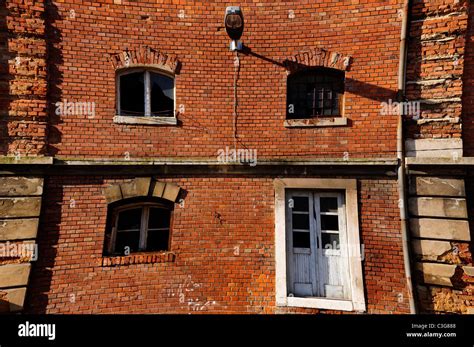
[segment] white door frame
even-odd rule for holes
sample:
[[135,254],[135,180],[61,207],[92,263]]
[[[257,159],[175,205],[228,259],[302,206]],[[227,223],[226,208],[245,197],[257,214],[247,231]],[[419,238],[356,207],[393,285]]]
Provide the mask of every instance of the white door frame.
[[[362,262],[359,231],[357,193],[357,181],[353,179],[288,179],[274,179],[275,195],[275,243],[276,281],[276,306],[290,306],[351,311],[366,311],[362,270]],[[287,296],[287,259],[286,250],[287,246],[286,235],[286,189],[294,188],[330,190],[344,190],[346,207],[344,214],[346,220],[351,296],[351,300],[346,300],[319,298],[299,298]]]

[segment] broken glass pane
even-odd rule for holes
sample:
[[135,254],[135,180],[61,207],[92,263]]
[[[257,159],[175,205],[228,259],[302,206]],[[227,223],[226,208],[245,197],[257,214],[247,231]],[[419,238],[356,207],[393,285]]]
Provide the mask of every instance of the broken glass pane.
[[174,117],[174,82],[173,78],[156,73],[150,72],[151,114],[153,116],[159,116]]

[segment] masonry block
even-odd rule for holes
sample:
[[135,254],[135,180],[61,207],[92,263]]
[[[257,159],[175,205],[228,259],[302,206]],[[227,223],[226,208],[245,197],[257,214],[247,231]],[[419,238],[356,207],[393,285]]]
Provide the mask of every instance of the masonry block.
[[12,313],[22,311],[24,304],[26,292],[26,286],[21,288],[5,289],[0,289],[0,313]]
[[13,177],[0,177],[0,196],[22,196],[37,195],[41,195],[43,191],[43,178]]
[[0,198],[0,218],[5,217],[38,217],[40,213],[41,201],[41,197],[23,197],[19,198]]
[[430,260],[435,261],[442,255],[452,249],[451,243],[446,241],[424,240],[412,240],[413,249],[415,254],[420,255],[423,260]]
[[0,265],[0,288],[6,288],[16,286],[25,286],[28,282],[28,277],[30,272],[31,264],[27,263],[21,264],[14,264]]
[[414,237],[449,240],[470,241],[470,230],[468,221],[460,220],[441,219],[425,218],[411,218],[409,223],[411,232]]
[[14,240],[31,239],[35,238],[37,234],[39,219],[37,218],[24,218],[20,219],[8,219],[0,220],[0,241]]
[[420,197],[416,198],[410,198],[408,202],[409,213],[414,216],[436,217],[459,218],[467,218],[467,213],[466,200],[461,198],[445,198]]
[[424,281],[427,284],[432,284],[452,287],[451,279],[454,275],[456,269],[456,265],[445,264],[431,263],[417,263],[416,266],[418,270],[422,272]]
[[168,183],[167,183],[165,188],[163,194],[162,198],[166,199],[170,201],[175,202],[177,198],[180,191],[180,187],[174,184]]
[[112,185],[104,189],[104,193],[107,203],[111,203],[122,199],[123,198],[121,189],[120,185]]
[[432,196],[461,197],[465,197],[465,185],[463,179],[455,179],[436,177],[431,177],[419,176],[413,178],[409,188],[412,195],[425,196],[423,195]]
[[120,185],[122,193],[124,199],[127,198],[137,197],[142,196],[148,196],[149,189],[151,180],[151,178],[137,178],[129,182],[123,183]]

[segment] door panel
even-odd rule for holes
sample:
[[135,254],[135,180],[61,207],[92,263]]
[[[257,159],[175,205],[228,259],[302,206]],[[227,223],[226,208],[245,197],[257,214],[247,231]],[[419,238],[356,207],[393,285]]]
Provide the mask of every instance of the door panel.
[[308,192],[287,193],[286,215],[287,229],[288,271],[287,275],[288,281],[288,293],[297,296],[312,296],[315,279],[314,265],[315,261],[314,248],[312,245],[314,242],[314,235],[311,233],[313,222],[312,212],[313,208],[313,200],[312,195]]
[[302,297],[306,296],[323,297],[338,299],[350,299],[349,274],[347,251],[344,197],[343,193],[336,192],[332,193],[326,193],[310,191],[287,191],[287,249],[288,293]]
[[318,249],[316,258],[317,266],[320,270],[320,275],[318,278],[320,291],[319,295],[324,297],[338,299],[349,299],[349,277],[346,236],[346,229],[344,215],[345,211],[343,197],[342,193],[314,193],[315,206],[316,208],[317,227],[315,231],[322,239],[321,245]]

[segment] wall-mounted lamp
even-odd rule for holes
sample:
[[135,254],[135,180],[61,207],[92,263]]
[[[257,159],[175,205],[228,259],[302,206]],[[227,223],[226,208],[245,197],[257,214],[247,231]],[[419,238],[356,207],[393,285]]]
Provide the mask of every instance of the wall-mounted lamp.
[[243,33],[244,25],[244,21],[243,14],[239,6],[230,6],[226,8],[224,22],[227,34],[231,38],[230,49],[232,51],[237,51],[242,50],[243,46],[240,40]]

